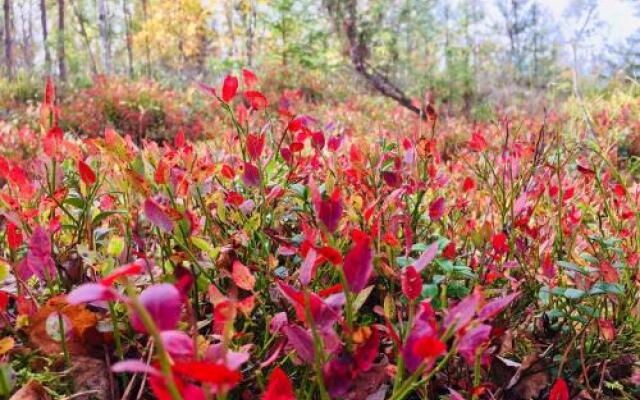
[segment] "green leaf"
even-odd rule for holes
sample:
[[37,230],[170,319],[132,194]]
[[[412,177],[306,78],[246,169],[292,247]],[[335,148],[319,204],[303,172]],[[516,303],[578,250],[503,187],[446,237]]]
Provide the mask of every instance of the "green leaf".
[[120,255],[124,249],[125,244],[124,239],[118,236],[112,236],[109,241],[107,247],[107,253],[112,256],[116,257]]
[[615,284],[603,282],[596,283],[590,290],[588,293],[592,295],[605,294],[624,295],[624,290],[620,284]]
[[572,288],[567,288],[562,295],[566,298],[571,299],[579,299],[585,295],[585,293],[583,290]]
[[424,284],[422,288],[422,293],[421,293],[423,298],[429,298],[433,299],[438,297],[438,293],[439,293],[437,284]]
[[103,211],[98,214],[93,218],[92,223],[94,226],[99,224],[100,222],[109,217],[113,215],[120,214],[124,214],[127,212],[123,210],[109,210],[107,211]]
[[78,197],[67,197],[63,202],[63,204],[67,204],[79,209],[84,209],[86,204],[84,200]]
[[374,285],[370,285],[359,292],[352,304],[352,308],[354,313],[358,313],[357,312],[364,304],[371,293],[374,287]]
[[210,243],[204,239],[196,236],[192,236],[191,241],[195,247],[206,253],[211,260],[216,260],[220,252],[220,247],[215,247]]

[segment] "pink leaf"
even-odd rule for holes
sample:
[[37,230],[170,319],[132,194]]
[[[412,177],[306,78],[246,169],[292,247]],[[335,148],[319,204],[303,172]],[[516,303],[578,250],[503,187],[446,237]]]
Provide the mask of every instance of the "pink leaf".
[[431,263],[437,254],[438,250],[438,242],[436,241],[429,246],[421,255],[418,260],[415,261],[413,265],[416,271],[419,273],[430,263]]
[[173,229],[173,222],[169,216],[165,212],[160,205],[153,200],[149,198],[147,198],[144,203],[144,212],[149,221],[156,226],[162,230],[170,233]]
[[317,255],[316,251],[314,249],[310,249],[307,254],[301,267],[300,272],[300,281],[302,285],[307,286],[311,281],[313,277],[314,273],[314,266],[316,261]]
[[184,332],[176,330],[167,330],[160,333],[160,335],[165,349],[173,356],[191,356],[194,351],[194,342],[192,338]]
[[481,295],[479,291],[475,291],[463,299],[450,309],[443,322],[443,329],[447,329],[451,324],[455,324],[455,330],[459,331],[467,326],[475,314],[481,299]]
[[256,281],[256,279],[251,272],[248,267],[236,260],[233,264],[232,269],[232,278],[235,284],[240,288],[249,291],[253,291]]
[[478,314],[478,319],[483,321],[488,320],[496,316],[514,300],[520,293],[516,292],[509,295],[493,299],[485,305],[481,309]]
[[99,301],[113,301],[118,299],[119,295],[111,288],[102,284],[88,283],[80,286],[71,291],[67,296],[67,303],[72,304],[89,303]]
[[290,346],[294,349],[301,360],[307,363],[311,364],[315,358],[313,340],[310,333],[298,325],[287,325],[282,328],[282,331],[287,338]]
[[130,359],[132,360],[124,360],[116,363],[112,365],[111,370],[116,373],[128,372],[149,374],[150,375],[160,377],[162,374],[156,369],[140,360]]
[[[167,283],[153,285],[143,290],[138,299],[148,312],[159,330],[174,330],[180,318],[181,304],[180,292],[175,286]],[[134,312],[131,315],[131,324],[138,332],[147,332],[138,314]]]
[[473,365],[478,348],[489,340],[491,330],[491,326],[485,324],[481,324],[476,327],[467,331],[460,340],[457,349],[459,354],[463,356],[469,365]]
[[42,280],[50,280],[55,278],[56,274],[55,264],[51,256],[51,240],[48,232],[40,226],[37,226],[34,231],[30,239],[26,259],[26,266],[37,276]]
[[258,186],[260,183],[260,174],[258,168],[251,163],[245,162],[243,172],[242,179],[244,184],[248,186]]

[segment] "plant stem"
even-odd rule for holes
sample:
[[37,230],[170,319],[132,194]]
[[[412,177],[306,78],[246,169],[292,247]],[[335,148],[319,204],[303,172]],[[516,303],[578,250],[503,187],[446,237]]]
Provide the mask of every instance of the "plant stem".
[[166,381],[167,388],[173,400],[182,400],[182,398],[175,382],[171,368],[171,362],[169,357],[164,348],[160,334],[151,316],[143,305],[139,302],[135,289],[131,284],[127,284],[127,292],[134,310],[139,316],[148,333],[152,336],[157,351],[161,369]]

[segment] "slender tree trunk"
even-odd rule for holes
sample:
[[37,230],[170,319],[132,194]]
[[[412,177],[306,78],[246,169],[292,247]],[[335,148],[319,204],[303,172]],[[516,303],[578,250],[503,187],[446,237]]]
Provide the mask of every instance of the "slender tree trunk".
[[27,54],[29,55],[29,65],[30,71],[35,64],[34,59],[35,61],[35,50],[33,28],[33,3],[29,2],[28,26],[27,30],[28,34],[28,40],[27,42],[28,50]]
[[231,58],[234,59],[237,53],[236,51],[236,47],[235,28],[233,18],[233,1],[226,2],[225,13],[226,20],[229,32],[229,36],[231,44]]
[[128,66],[128,74],[130,78],[133,78],[134,73],[133,64],[132,35],[131,32],[131,24],[132,18],[130,9],[127,0],[122,0],[123,9],[123,13],[125,20],[125,27],[126,43]]
[[98,0],[98,9],[99,29],[100,39],[101,39],[102,55],[103,71],[106,75],[111,74],[111,56],[109,36],[108,26],[108,22],[107,7],[106,0]]
[[[151,74],[150,48],[148,38],[145,33],[145,48],[146,66],[145,71],[148,78]],[[146,25],[148,18],[148,0],[141,0],[142,7],[143,13],[143,20]]]
[[5,55],[5,59],[7,74],[9,77],[13,77],[14,73],[13,41],[12,32],[13,28],[12,17],[12,4],[11,0],[4,0],[4,35]]
[[62,82],[66,82],[67,78],[67,71],[65,49],[65,0],[58,0],[58,42],[57,49],[58,67],[59,77]]
[[51,70],[51,56],[48,43],[47,13],[46,6],[46,0],[40,0],[40,12],[42,35],[44,52],[45,60],[45,69],[49,74]]
[[246,48],[247,64],[250,68],[253,63],[254,48],[255,32],[255,27],[257,16],[256,6],[255,1],[252,0],[250,3],[251,8],[247,17],[246,26],[246,36],[247,34],[246,43]]
[[85,18],[83,13],[81,9],[79,9],[77,3],[73,0],[69,0],[71,4],[74,14],[78,22],[79,30],[84,44],[89,58],[91,71],[94,76],[98,73],[95,58],[93,51],[91,47],[91,42],[88,36],[85,25]]

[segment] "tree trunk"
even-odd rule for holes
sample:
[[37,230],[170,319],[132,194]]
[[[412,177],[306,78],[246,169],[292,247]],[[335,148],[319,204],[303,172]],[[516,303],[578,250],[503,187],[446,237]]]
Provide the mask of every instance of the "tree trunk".
[[230,58],[234,59],[237,53],[236,51],[236,47],[235,28],[233,18],[234,11],[233,10],[233,1],[227,1],[225,9],[225,16],[229,32],[229,36],[231,45],[231,54]]
[[246,52],[247,64],[250,68],[253,63],[254,50],[255,32],[257,15],[256,6],[255,2],[252,0],[250,3],[250,10],[248,14],[244,16],[245,21],[246,35]]
[[4,31],[5,59],[7,74],[10,78],[14,76],[13,41],[12,32],[13,28],[12,17],[12,4],[11,0],[4,0]]
[[58,0],[58,42],[57,49],[58,67],[59,77],[62,82],[66,82],[67,78],[67,71],[65,51],[65,0]]
[[33,4],[29,1],[28,8],[28,18],[26,30],[27,34],[25,37],[25,55],[29,56],[27,64],[31,73],[35,63],[34,39],[33,30]]
[[111,56],[109,36],[108,23],[107,7],[106,0],[98,0],[98,11],[99,27],[99,31],[101,42],[102,52],[103,72],[108,75],[111,74]]
[[436,111],[428,104],[425,111],[415,105],[411,99],[385,75],[376,69],[367,62],[369,51],[364,34],[360,30],[358,24],[357,0],[325,0],[325,5],[333,20],[335,29],[343,34],[348,43],[351,62],[357,72],[379,92],[385,96],[390,98],[409,110],[417,114],[423,119],[434,117]]
[[85,19],[84,15],[80,9],[78,8],[77,3],[73,0],[69,0],[70,2],[75,16],[78,21],[79,30],[89,58],[91,71],[94,76],[98,73],[97,69],[97,65],[95,59],[91,46],[91,42],[88,36],[85,25]]
[[44,52],[45,60],[45,69],[49,74],[51,70],[51,57],[48,42],[47,14],[46,5],[46,0],[40,0],[40,12],[42,35]]
[[[148,38],[145,33],[145,49],[146,65],[145,72],[148,78],[151,74],[150,50]],[[141,0],[143,15],[143,20],[146,25],[148,18],[148,0]]]
[[123,8],[123,12],[125,20],[125,27],[126,43],[128,66],[128,74],[130,78],[133,78],[134,73],[133,64],[132,35],[131,32],[131,24],[132,18],[130,9],[127,0],[122,1]]

